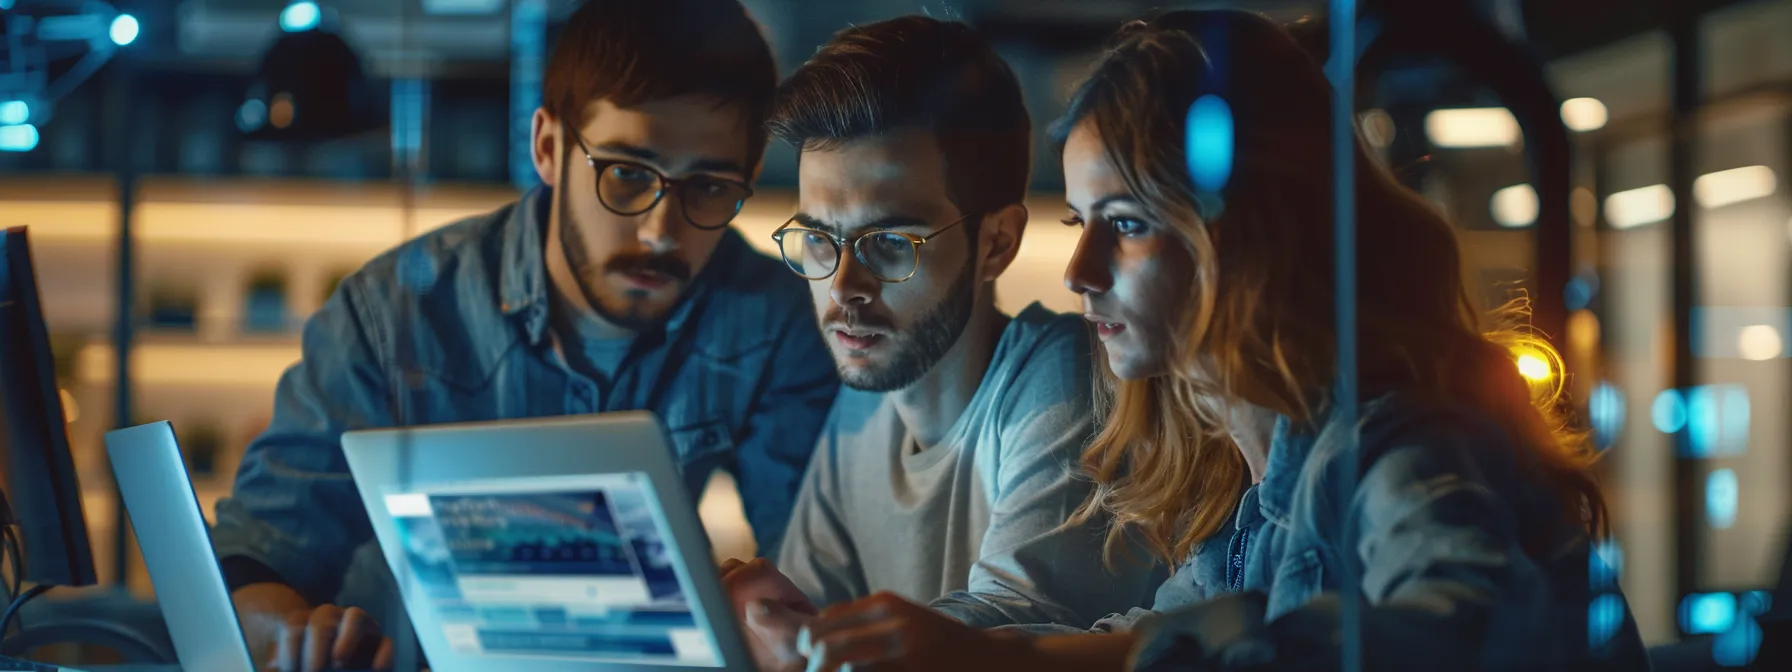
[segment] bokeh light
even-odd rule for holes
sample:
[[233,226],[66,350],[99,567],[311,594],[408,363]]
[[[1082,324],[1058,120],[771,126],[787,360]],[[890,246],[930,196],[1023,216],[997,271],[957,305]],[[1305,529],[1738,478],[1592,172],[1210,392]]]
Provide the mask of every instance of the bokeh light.
[[1764,590],[1755,590],[1743,594],[1741,600],[1741,608],[1746,612],[1753,615],[1759,615],[1764,614],[1772,608],[1772,594]]
[[256,98],[251,98],[244,101],[237,111],[236,120],[238,128],[245,133],[259,130],[267,123],[268,111],[266,103]]
[[1519,345],[1512,349],[1517,369],[1522,376],[1533,383],[1543,383],[1548,382],[1554,378],[1556,373],[1553,356],[1541,348],[1529,345]]
[[1685,426],[1687,413],[1683,398],[1679,391],[1674,389],[1667,389],[1658,393],[1651,406],[1651,420],[1657,430],[1666,434],[1672,434],[1677,432]]
[[268,111],[268,120],[276,129],[285,129],[293,123],[296,116],[296,109],[291,94],[283,92],[275,95]]
[[1560,109],[1561,117],[1570,130],[1581,132],[1596,130],[1603,127],[1607,123],[1609,115],[1607,108],[1601,101],[1595,98],[1582,97],[1570,99],[1563,102]]
[[1567,326],[1570,345],[1578,356],[1591,358],[1595,355],[1602,338],[1601,324],[1598,316],[1590,310],[1583,308],[1570,313]]
[[1714,392],[1711,386],[1695,386],[1686,395],[1686,427],[1688,435],[1687,449],[1690,457],[1710,457],[1718,449],[1722,426],[1720,417],[1719,398]]
[[1764,634],[1758,623],[1752,618],[1738,619],[1735,627],[1725,631],[1716,638],[1712,647],[1712,661],[1724,667],[1743,667],[1753,662],[1761,646]]
[[1766,361],[1780,357],[1783,352],[1783,340],[1781,334],[1774,326],[1765,323],[1743,327],[1738,334],[1738,350],[1742,358],[1754,361]]
[[0,151],[11,152],[27,152],[35,149],[39,141],[39,133],[35,126],[28,124],[9,126],[0,126]]
[[1722,422],[1720,450],[1724,453],[1734,455],[1744,453],[1747,448],[1750,430],[1751,412],[1749,395],[1745,387],[1738,385],[1730,385],[1723,388],[1719,410]]
[[1605,645],[1616,634],[1624,619],[1624,605],[1622,599],[1614,593],[1603,593],[1594,598],[1589,605],[1588,618],[1588,634],[1590,646],[1595,648]]
[[1681,601],[1679,612],[1680,630],[1689,635],[1722,633],[1730,629],[1736,620],[1737,608],[1737,600],[1733,594],[1725,592],[1716,593],[1695,593],[1687,596]]
[[0,102],[0,125],[9,125],[24,124],[30,120],[30,105],[22,100],[11,100]]
[[127,46],[136,40],[140,32],[140,26],[138,20],[130,14],[122,14],[113,19],[109,29],[109,37],[117,46]]
[[1186,121],[1186,159],[1191,176],[1198,189],[1209,192],[1218,192],[1227,184],[1233,164],[1234,128],[1230,107],[1223,98],[1210,94],[1199,97],[1189,108]]
[[1724,468],[1712,471],[1708,476],[1705,488],[1706,514],[1708,523],[1713,527],[1719,529],[1727,529],[1735,523],[1739,501],[1739,480],[1733,469]]
[[1597,222],[1598,198],[1591,189],[1586,187],[1576,187],[1571,193],[1570,203],[1572,216],[1576,224],[1583,227],[1593,227]]
[[1539,214],[1540,206],[1537,193],[1531,185],[1521,183],[1496,190],[1490,200],[1490,208],[1491,214],[1496,223],[1505,228],[1520,228],[1532,225]]
[[281,12],[279,21],[282,29],[287,32],[303,32],[317,27],[321,19],[321,13],[318,6],[313,2],[301,1],[290,4]]
[[1589,423],[1594,432],[1595,444],[1602,449],[1609,448],[1620,438],[1627,414],[1625,395],[1611,383],[1602,381],[1589,393],[1588,408]]

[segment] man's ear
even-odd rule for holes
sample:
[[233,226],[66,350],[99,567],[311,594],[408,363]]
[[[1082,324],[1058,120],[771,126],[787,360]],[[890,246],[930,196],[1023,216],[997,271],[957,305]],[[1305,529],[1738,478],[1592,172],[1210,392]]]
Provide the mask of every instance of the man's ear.
[[538,108],[532,118],[532,162],[542,183],[550,188],[557,187],[556,183],[559,176],[560,149],[564,146],[564,141],[561,123],[543,108]]
[[985,282],[995,281],[1009,267],[1018,255],[1028,219],[1028,212],[1023,203],[1013,203],[983,217],[980,227],[982,270],[980,281]]

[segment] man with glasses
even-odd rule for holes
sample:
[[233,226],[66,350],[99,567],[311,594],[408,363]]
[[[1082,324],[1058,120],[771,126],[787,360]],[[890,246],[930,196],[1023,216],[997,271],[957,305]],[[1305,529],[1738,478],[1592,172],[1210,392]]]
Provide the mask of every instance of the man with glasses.
[[390,663],[373,615],[340,605],[390,606],[394,589],[340,451],[339,436],[351,429],[647,409],[656,412],[668,430],[693,497],[717,468],[733,472],[761,553],[775,554],[809,456],[838,384],[803,292],[803,284],[772,257],[753,252],[730,224],[749,195],[765,144],[764,123],[778,78],[768,45],[738,0],[591,0],[570,16],[545,73],[543,103],[533,120],[533,160],[545,187],[490,215],[453,224],[389,251],[344,281],[304,329],[302,361],[287,372],[277,390],[272,424],[246,451],[232,497],[219,503],[214,541],[253,649],[275,667],[290,669]]
[[1053,313],[1036,304],[1011,317],[997,309],[993,283],[1017,256],[1025,229],[1032,129],[1018,83],[1004,61],[967,26],[914,15],[841,31],[781,86],[770,124],[774,135],[800,148],[799,212],[774,234],[790,271],[808,281],[823,335],[845,386],[826,423],[777,561],[728,562],[723,580],[748,625],[749,641],[763,670],[799,666],[798,631],[817,609],[887,590],[974,626],[1056,623],[1086,627],[1099,618],[1148,601],[1162,572],[1122,559],[1111,574],[1102,564],[1102,525],[1059,528],[1089,493],[1071,471],[1092,431],[1090,336],[1080,317]]

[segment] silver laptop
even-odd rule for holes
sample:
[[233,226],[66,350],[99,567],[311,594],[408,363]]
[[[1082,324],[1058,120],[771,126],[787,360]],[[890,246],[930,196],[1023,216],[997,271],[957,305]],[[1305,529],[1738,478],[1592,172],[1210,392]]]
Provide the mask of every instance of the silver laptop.
[[342,446],[384,555],[398,582],[424,652],[436,672],[507,669],[553,672],[577,670],[750,670],[752,665],[715,570],[707,538],[658,420],[648,412],[349,432]]
[[105,441],[112,468],[151,580],[182,669],[212,672],[258,672],[238,621],[209,536],[209,532],[172,428],[166,421],[107,432]]

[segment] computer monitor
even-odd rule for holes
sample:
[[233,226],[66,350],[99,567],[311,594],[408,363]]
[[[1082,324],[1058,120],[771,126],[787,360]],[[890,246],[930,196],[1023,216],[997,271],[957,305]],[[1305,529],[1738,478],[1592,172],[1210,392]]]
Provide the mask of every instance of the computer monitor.
[[4,495],[20,533],[24,558],[24,581],[55,586],[83,586],[97,583],[76,470],[70,447],[49,341],[25,227],[15,227],[0,233],[0,425],[1,433],[0,468],[5,473]]

